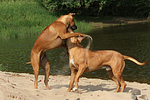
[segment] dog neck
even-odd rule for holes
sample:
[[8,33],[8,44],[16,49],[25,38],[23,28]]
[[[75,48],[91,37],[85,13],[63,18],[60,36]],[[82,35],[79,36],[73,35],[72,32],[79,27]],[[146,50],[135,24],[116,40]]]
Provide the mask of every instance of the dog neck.
[[69,51],[75,48],[83,47],[77,42],[75,43],[72,43],[71,38],[68,38],[66,41],[67,46],[68,50]]
[[69,19],[67,15],[64,15],[60,17],[55,21],[59,21],[63,23],[68,27],[69,26],[69,22],[68,19]]

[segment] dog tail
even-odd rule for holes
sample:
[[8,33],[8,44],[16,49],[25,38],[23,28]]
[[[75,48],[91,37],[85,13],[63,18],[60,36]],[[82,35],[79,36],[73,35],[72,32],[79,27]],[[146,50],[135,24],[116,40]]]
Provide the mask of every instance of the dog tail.
[[130,60],[131,61],[137,64],[137,65],[141,65],[141,66],[146,64],[148,61],[147,61],[143,63],[142,63],[131,57],[123,55],[124,59]]
[[84,48],[90,49],[91,45],[93,41],[93,38],[89,35],[87,35],[87,37],[89,40],[87,46]]
[[24,64],[31,64],[31,62],[27,62]]

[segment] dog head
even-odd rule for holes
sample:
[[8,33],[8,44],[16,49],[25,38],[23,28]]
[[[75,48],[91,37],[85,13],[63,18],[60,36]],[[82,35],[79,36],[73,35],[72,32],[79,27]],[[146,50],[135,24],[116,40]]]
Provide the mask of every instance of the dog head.
[[74,43],[78,44],[81,43],[84,38],[85,37],[78,36],[80,37],[73,37],[71,38],[71,42]]
[[69,40],[71,40],[71,43],[80,45],[81,46],[79,43],[81,43],[84,38],[87,38],[89,40],[87,46],[84,48],[90,49],[91,43],[93,42],[93,38],[89,35],[85,36],[87,37],[80,37],[82,36],[77,37],[73,37]]
[[73,16],[74,15],[76,14],[74,13],[69,13],[68,15],[69,19],[68,23],[69,21],[68,28],[69,28],[73,30],[76,30],[77,28],[76,24],[75,26],[75,22]]
[[75,22],[73,16],[74,15],[76,14],[74,13],[69,13],[68,15],[64,15],[58,18],[56,21],[60,21],[65,24],[67,29],[71,28],[69,29],[73,30],[76,30],[77,28],[76,24],[75,26]]

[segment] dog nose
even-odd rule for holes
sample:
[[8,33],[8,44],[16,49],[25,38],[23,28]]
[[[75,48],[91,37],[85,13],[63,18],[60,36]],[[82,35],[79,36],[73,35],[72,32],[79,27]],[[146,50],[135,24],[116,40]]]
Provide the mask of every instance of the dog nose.
[[74,24],[71,28],[72,30],[76,30],[77,28],[76,24],[75,26]]

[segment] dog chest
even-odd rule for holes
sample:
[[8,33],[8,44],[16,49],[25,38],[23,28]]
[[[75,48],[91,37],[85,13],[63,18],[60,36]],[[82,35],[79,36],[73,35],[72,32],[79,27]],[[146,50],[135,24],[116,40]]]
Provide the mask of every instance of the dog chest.
[[73,59],[70,59],[70,63],[74,65],[75,68],[76,66]]

